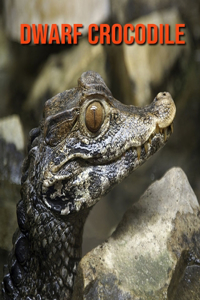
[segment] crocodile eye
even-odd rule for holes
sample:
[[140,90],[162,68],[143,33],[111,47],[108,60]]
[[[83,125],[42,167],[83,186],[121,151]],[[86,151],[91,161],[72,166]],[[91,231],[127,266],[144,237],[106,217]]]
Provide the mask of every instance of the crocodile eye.
[[95,101],[91,103],[90,103],[88,107],[86,109],[85,117],[86,125],[88,129],[89,130],[94,133],[96,133],[100,128],[103,122],[104,118],[104,110],[102,106],[99,102]]

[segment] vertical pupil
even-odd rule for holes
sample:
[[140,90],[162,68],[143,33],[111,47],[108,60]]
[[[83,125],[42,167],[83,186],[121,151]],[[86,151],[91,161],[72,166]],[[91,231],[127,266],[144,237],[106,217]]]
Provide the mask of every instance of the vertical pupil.
[[95,115],[97,108],[95,105],[92,105],[92,107],[90,109],[93,114],[93,116],[94,128],[96,125],[96,120]]
[[104,113],[102,105],[101,106],[100,102],[94,101],[86,108],[85,119],[87,128],[92,132],[97,132],[100,128],[103,122],[103,117]]

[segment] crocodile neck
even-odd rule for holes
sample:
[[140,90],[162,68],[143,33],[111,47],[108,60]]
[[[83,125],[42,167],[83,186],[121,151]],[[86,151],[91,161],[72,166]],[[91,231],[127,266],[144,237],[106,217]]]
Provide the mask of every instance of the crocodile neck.
[[21,249],[17,244],[20,239],[26,239],[26,247],[23,248],[26,253],[26,260],[23,272],[21,273],[20,286],[15,292],[18,295],[19,299],[26,299],[26,296],[33,297],[41,297],[41,299],[51,299],[54,297],[57,299],[71,299],[73,289],[74,279],[76,273],[76,269],[81,257],[81,250],[83,229],[89,210],[84,210],[67,217],[56,216],[52,213],[47,212],[46,208],[35,196],[31,198],[21,200],[18,206],[18,213],[25,211],[26,219],[23,225],[19,223],[21,228],[17,232],[17,236],[14,247],[16,249],[15,254],[12,259],[19,255],[16,251],[19,252]]

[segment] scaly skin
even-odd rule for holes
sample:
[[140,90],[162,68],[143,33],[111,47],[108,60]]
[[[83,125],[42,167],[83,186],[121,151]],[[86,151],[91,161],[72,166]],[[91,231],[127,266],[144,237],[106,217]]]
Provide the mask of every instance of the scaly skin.
[[17,206],[18,228],[13,238],[13,249],[10,255],[8,263],[5,267],[2,288],[4,299],[71,299],[76,268],[81,256],[82,233],[85,220],[92,206],[116,184],[141,165],[167,142],[173,130],[172,124],[175,114],[175,105],[169,93],[159,93],[151,105],[141,108],[130,106],[125,106],[114,98],[102,79],[97,73],[89,71],[82,74],[77,87],[59,94],[47,101],[45,105],[43,119],[39,128],[34,129],[30,132],[29,153],[24,163],[22,180],[21,199]]

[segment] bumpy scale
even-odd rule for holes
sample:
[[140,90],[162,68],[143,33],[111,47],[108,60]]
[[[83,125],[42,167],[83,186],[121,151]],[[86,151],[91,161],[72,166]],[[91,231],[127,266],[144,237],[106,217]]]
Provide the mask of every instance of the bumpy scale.
[[87,216],[92,206],[116,184],[141,165],[167,142],[173,130],[173,121],[176,109],[170,94],[166,92],[159,93],[150,105],[143,108],[124,105],[115,99],[99,74],[89,71],[82,74],[77,87],[59,94],[49,100],[45,103],[43,120],[39,128],[34,129],[30,132],[29,151],[28,156],[24,162],[23,167],[21,198],[17,206],[18,229],[13,237],[13,249],[9,257],[8,263],[4,268],[4,277],[2,285],[3,299],[37,300],[42,299],[71,299],[76,268],[81,257],[81,248],[83,227]]

